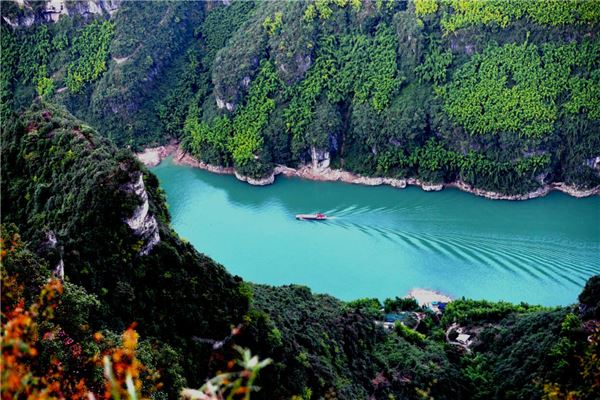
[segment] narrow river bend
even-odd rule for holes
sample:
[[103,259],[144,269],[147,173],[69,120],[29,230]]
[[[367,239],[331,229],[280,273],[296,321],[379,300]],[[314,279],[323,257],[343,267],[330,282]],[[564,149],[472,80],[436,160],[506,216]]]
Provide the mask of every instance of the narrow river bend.
[[[234,178],[174,164],[168,159],[153,169],[166,193],[174,229],[198,249],[224,265],[231,272],[253,282],[280,285],[292,283],[307,285],[316,292],[327,293],[345,300],[367,297],[382,298],[405,295],[411,288],[419,287],[439,290],[452,296],[556,305],[573,303],[587,278],[600,272],[600,197],[577,199],[555,192],[543,198],[519,202],[486,200],[451,188],[431,194],[414,187],[400,189],[307,181],[293,178],[278,177],[274,186],[253,187]],[[293,215],[321,211],[334,218],[323,222],[297,222]]]

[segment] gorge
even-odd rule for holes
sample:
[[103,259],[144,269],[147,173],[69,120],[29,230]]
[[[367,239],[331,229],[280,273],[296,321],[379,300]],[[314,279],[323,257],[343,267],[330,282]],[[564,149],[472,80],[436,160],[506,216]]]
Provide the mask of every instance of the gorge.
[[[0,232],[1,328],[0,389],[2,398],[213,400],[457,400],[596,400],[600,398],[600,67],[600,0],[346,0],[254,1],[2,0],[0,10]],[[402,296],[411,293],[448,294],[435,305]],[[296,221],[294,214],[322,212],[330,217],[325,221]]]

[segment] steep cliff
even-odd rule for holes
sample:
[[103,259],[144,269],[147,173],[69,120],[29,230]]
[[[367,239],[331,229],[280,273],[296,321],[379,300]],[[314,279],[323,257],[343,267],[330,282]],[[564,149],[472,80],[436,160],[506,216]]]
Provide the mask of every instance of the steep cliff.
[[133,174],[131,182],[126,183],[123,187],[124,190],[137,196],[142,203],[134,210],[133,214],[124,220],[138,237],[142,238],[143,244],[139,255],[147,255],[156,244],[160,242],[160,236],[158,230],[158,224],[156,219],[153,215],[149,213],[149,207],[148,194],[144,186],[143,175],[140,171]]
[[62,16],[69,17],[73,17],[77,15],[87,18],[91,18],[95,16],[111,16],[120,6],[123,0],[78,0],[74,1],[60,0],[45,0],[41,1],[19,0],[10,0],[3,3],[3,7],[2,18],[6,23],[15,28],[25,28],[30,27],[35,24],[39,24],[49,22],[57,22]]
[[208,368],[208,358],[213,351],[212,346],[194,344],[193,337],[202,338],[209,342],[227,336],[232,326],[239,325],[248,309],[248,298],[241,286],[241,279],[232,276],[220,265],[200,254],[170,229],[167,209],[156,179],[127,151],[119,150],[89,127],[59,108],[38,103],[23,114],[2,121],[2,223],[15,223],[19,228],[23,239],[47,261],[51,269],[68,281],[79,285],[98,298],[102,306],[89,323],[96,327],[120,330],[136,320],[143,335],[158,338],[192,355],[189,362],[201,366],[200,370],[185,369],[192,383],[197,381]]

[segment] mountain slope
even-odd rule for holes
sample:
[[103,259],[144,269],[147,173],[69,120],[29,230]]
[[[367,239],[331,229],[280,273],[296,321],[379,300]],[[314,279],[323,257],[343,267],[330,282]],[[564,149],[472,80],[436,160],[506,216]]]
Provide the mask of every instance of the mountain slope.
[[[600,116],[596,93],[599,89],[599,1],[555,2],[501,2],[321,0],[300,2],[123,2],[112,14],[62,16],[56,23],[13,28],[3,22],[3,90],[13,94],[15,108],[26,105],[37,92],[60,103],[121,146],[143,146],[180,138],[186,150],[206,162],[235,167],[241,174],[257,178],[270,175],[276,164],[331,166],[366,175],[400,178],[413,177],[432,183],[461,181],[472,187],[505,194],[526,193],[551,182],[563,182],[581,189],[600,186],[599,138]],[[106,34],[97,34],[100,21],[105,25]],[[157,26],[155,34],[148,35],[148,26]]]
[[218,340],[228,335],[231,328],[241,322],[248,309],[248,299],[238,277],[232,277],[223,267],[195,251],[190,244],[184,242],[170,229],[167,209],[156,178],[147,172],[128,151],[117,150],[108,140],[99,136],[88,126],[58,108],[47,105],[37,104],[19,117],[3,121],[2,138],[2,222],[17,224],[25,240],[48,261],[52,269],[96,296],[102,305],[92,322],[96,327],[105,327],[119,331],[137,320],[141,334],[158,338],[184,348],[200,360],[208,358],[212,352],[212,347],[194,345],[193,337]]
[[[2,243],[12,243],[11,257],[20,240],[14,233],[19,231],[28,248],[2,263],[3,276],[24,282],[30,299],[50,272],[65,278],[67,299],[59,321],[66,334],[79,340],[95,330],[119,332],[135,321],[144,339],[143,356],[161,372],[170,398],[175,398],[182,385],[199,387],[207,376],[222,368],[235,354],[233,344],[249,347],[263,358],[271,357],[274,363],[262,371],[257,384],[263,388],[255,398],[289,398],[295,395],[305,398],[421,398],[425,393],[439,399],[470,398],[537,398],[543,395],[545,384],[582,391],[581,399],[594,398],[594,389],[586,390],[586,377],[579,374],[579,357],[588,352],[587,336],[594,337],[597,279],[589,282],[579,316],[575,306],[551,310],[530,306],[460,300],[450,305],[441,321],[429,311],[417,309],[422,315],[416,331],[401,325],[387,332],[373,321],[383,319],[379,300],[366,299],[345,303],[326,295],[313,295],[308,288],[293,286],[276,288],[245,283],[177,237],[168,225],[168,212],[156,178],[142,167],[128,150],[118,150],[88,126],[57,107],[39,101],[22,114],[2,117]],[[446,341],[444,330],[456,323],[475,333],[477,340],[472,352],[465,352]],[[385,301],[390,311],[402,312],[405,301]],[[502,380],[505,390],[495,390],[492,380]],[[68,362],[77,369],[77,359]]]

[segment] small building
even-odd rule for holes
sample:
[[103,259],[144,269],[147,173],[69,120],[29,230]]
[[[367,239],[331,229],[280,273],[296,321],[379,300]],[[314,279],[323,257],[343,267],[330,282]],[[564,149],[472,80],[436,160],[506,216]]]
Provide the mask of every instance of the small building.
[[410,313],[404,312],[399,312],[397,313],[387,313],[384,318],[384,321],[390,323],[394,323],[398,321],[403,322],[407,319],[409,315],[408,314]]
[[470,335],[461,333],[457,336],[456,341],[464,345],[468,345],[469,343]]
[[391,322],[378,321],[374,321],[376,325],[381,326],[387,331],[393,330],[395,326],[395,323]]

